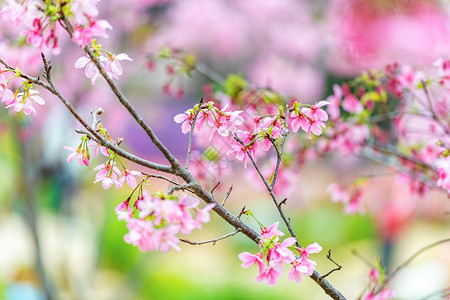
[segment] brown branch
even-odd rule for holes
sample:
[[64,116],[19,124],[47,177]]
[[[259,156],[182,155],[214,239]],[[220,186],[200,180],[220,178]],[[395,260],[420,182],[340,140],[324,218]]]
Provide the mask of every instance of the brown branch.
[[[264,176],[261,172],[254,159],[248,151],[246,149],[246,153],[249,157],[255,169],[259,175],[266,188],[270,195],[274,203],[278,210],[280,215],[289,231],[292,237],[294,237],[296,241],[296,245],[298,248],[302,248],[298,240],[294,231],[293,230],[289,220],[288,219],[285,215],[273,191],[273,187],[268,183]],[[242,140],[236,135],[235,134],[235,139],[244,146],[244,144]]]
[[192,245],[201,245],[209,243],[213,243],[213,247],[215,245],[217,241],[222,240],[235,235],[236,234],[241,231],[239,229],[235,229],[234,231],[228,234],[222,236],[218,238],[204,241],[198,242],[194,242],[190,241],[187,239],[181,239],[179,240],[183,242]]
[[[149,137],[152,142],[160,151],[172,166],[176,174],[182,167],[180,163],[171,153],[166,147],[159,139],[151,128],[138,113],[112,79],[107,73],[103,66],[99,60],[95,55],[90,47],[86,45],[84,48],[85,53],[87,54],[109,86],[111,90],[119,101],[125,108],[146,133]],[[66,16],[63,16],[63,21],[67,27],[66,29],[71,38],[73,31],[73,26],[69,21]]]

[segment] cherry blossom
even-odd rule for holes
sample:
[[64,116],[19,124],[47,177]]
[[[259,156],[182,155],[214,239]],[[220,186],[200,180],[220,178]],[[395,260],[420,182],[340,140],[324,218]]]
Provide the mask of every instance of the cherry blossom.
[[95,179],[94,183],[101,181],[104,189],[108,189],[114,184],[116,187],[118,189],[122,187],[122,183],[119,182],[117,178],[118,174],[120,177],[121,173],[115,164],[110,162],[105,163],[107,164],[102,164],[93,169],[97,171],[98,171],[95,177]]
[[66,146],[65,145],[64,149],[72,151],[72,153],[67,156],[66,162],[70,163],[73,159],[77,158],[78,161],[80,165],[90,166],[89,165],[89,160],[81,148],[81,146],[77,148]]
[[112,54],[110,57],[107,61],[105,67],[105,69],[111,77],[118,79],[123,73],[123,70],[120,61],[128,60],[126,61],[132,61],[132,60],[128,55],[124,53],[121,53],[117,55]]
[[124,182],[126,181],[129,186],[134,189],[135,187],[136,189],[137,183],[136,178],[133,176],[142,176],[142,173],[137,171],[130,171],[127,169],[125,169],[123,174],[119,179],[120,184],[123,185]]
[[40,105],[44,105],[45,101],[39,96],[37,91],[29,89],[24,92],[21,92],[14,95],[15,97],[11,98],[11,93],[5,92],[2,98],[2,100],[4,99],[5,104],[7,104],[6,108],[12,107],[15,112],[19,112],[23,110],[23,112],[27,115],[31,114],[32,112],[36,114],[36,111],[33,105],[33,101]]
[[[92,60],[87,56],[83,56],[79,58],[78,58],[76,62],[75,63],[75,68],[85,68],[85,74],[87,78],[91,79],[91,85],[95,85],[96,81],[100,74],[99,71]],[[106,62],[107,61],[106,57],[102,56],[97,57],[102,64]]]

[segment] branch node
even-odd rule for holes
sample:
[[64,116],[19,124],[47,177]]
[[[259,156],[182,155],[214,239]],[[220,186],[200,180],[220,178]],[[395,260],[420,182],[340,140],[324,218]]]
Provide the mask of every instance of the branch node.
[[332,273],[336,271],[338,271],[342,269],[343,267],[331,258],[331,249],[329,249],[328,252],[327,258],[336,265],[336,268],[335,268],[331,270],[327,273],[323,275],[319,278],[319,281],[321,281]]
[[285,198],[277,205],[279,209],[281,206],[281,205],[286,204],[287,200],[287,198]]

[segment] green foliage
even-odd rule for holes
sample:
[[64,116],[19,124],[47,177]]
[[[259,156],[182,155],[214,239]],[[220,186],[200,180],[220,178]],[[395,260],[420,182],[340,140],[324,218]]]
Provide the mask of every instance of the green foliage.
[[227,95],[229,95],[232,99],[236,99],[242,91],[248,87],[248,85],[247,81],[243,78],[242,74],[229,74],[225,82],[223,83],[224,91]]

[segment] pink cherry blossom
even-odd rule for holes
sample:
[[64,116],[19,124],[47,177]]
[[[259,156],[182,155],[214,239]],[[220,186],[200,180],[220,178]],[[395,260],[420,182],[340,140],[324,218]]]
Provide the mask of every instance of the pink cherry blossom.
[[94,157],[97,158],[98,154],[101,153],[105,156],[109,158],[110,156],[109,149],[96,142],[92,140],[91,139],[87,147],[95,147],[94,150]]
[[347,93],[344,97],[342,104],[342,108],[346,111],[352,113],[360,114],[363,110],[363,107],[361,103],[353,94],[349,93]]
[[201,223],[206,223],[210,222],[210,214],[209,212],[217,205],[214,203],[209,203],[211,204],[207,204],[203,209],[198,209],[196,210],[197,214],[197,221]]
[[270,267],[266,269],[258,275],[255,279],[256,282],[260,283],[264,281],[270,286],[274,286],[278,281],[282,274],[282,269],[278,268],[274,266],[270,266]]
[[76,157],[80,165],[90,166],[89,165],[89,160],[86,155],[87,154],[83,154],[83,149],[82,151],[81,146],[77,148],[66,146],[65,145],[64,149],[72,151],[73,152],[69,154],[66,160],[67,163],[71,162]]
[[174,121],[177,123],[183,123],[182,126],[182,133],[186,134],[186,133],[190,132],[191,128],[191,123],[193,120],[193,118],[194,116],[188,113],[188,111],[187,110],[185,114],[178,114],[174,117]]
[[104,189],[108,189],[114,184],[118,190],[122,185],[117,179],[117,175],[121,176],[121,173],[117,167],[112,163],[108,162],[108,163],[97,166],[94,170],[98,171],[96,175],[94,183],[101,181]]
[[154,251],[158,249],[160,244],[160,239],[155,233],[154,227],[152,222],[150,221],[138,219],[129,219],[127,225],[129,231],[124,237],[125,242],[133,245],[138,246],[141,251]]
[[42,48],[43,44],[44,44],[43,29],[40,18],[35,18],[33,21],[33,29],[31,30],[25,31],[23,34],[27,36],[26,41],[30,44],[37,48]]
[[[75,68],[85,68],[85,74],[87,78],[91,79],[91,84],[94,85],[96,81],[100,74],[99,71],[95,65],[88,56],[83,56],[79,58],[78,58],[76,62],[75,63]],[[108,60],[103,56],[99,56],[98,58],[102,64]]]
[[333,85],[333,90],[334,94],[328,97],[327,100],[330,103],[327,107],[327,111],[332,120],[336,120],[339,119],[340,115],[340,107],[341,101],[343,94],[342,90],[340,86],[336,84]]
[[33,105],[33,101],[40,105],[44,105],[45,101],[39,96],[37,91],[30,89],[26,91],[18,93],[15,98],[10,98],[11,94],[9,92],[4,102],[10,104],[5,107],[8,108],[13,107],[14,111],[18,112],[23,111],[27,115],[31,114],[32,112],[36,114],[36,111]]
[[129,186],[134,189],[135,187],[136,189],[137,183],[136,178],[133,176],[142,176],[142,173],[137,171],[130,171],[127,169],[125,169],[123,174],[119,179],[120,184],[123,185],[124,182],[126,181]]
[[116,55],[112,54],[106,63],[105,68],[105,69],[110,76],[117,79],[123,74],[123,70],[121,65],[120,62],[121,61],[125,60],[132,61],[132,60],[127,54],[123,53]]
[[259,253],[255,255],[251,254],[248,252],[244,252],[240,254],[239,255],[239,259],[243,262],[241,266],[244,268],[247,268],[255,264],[258,264],[259,272],[260,273],[264,272],[265,268],[265,265],[263,259],[263,254]]
[[260,236],[261,241],[265,242],[269,241],[272,237],[277,236],[276,241],[278,240],[278,236],[283,236],[284,234],[284,233],[277,229],[279,222],[275,222],[267,228],[262,227],[264,228],[260,229],[262,230],[261,237]]
[[178,250],[176,251],[181,251],[181,248],[177,245],[179,244],[179,240],[176,236],[179,230],[178,226],[176,226],[172,225],[161,229],[158,229],[157,233],[160,240],[160,250],[163,252],[167,252],[171,249]]

